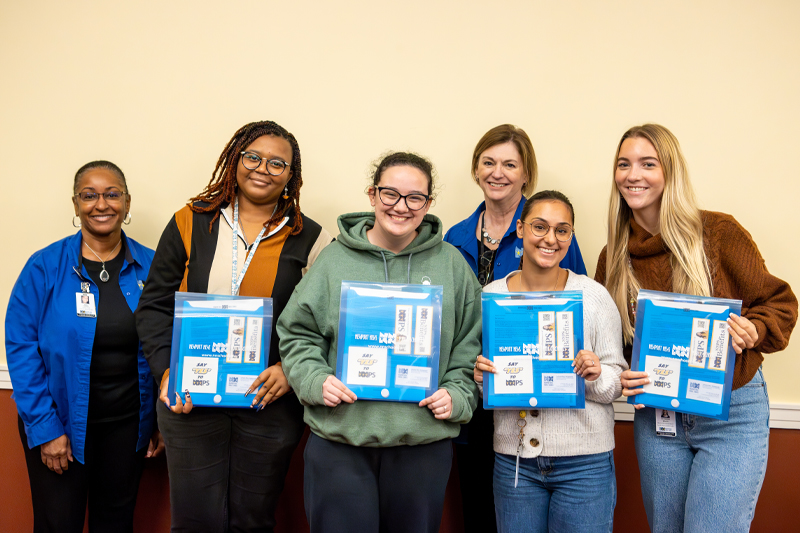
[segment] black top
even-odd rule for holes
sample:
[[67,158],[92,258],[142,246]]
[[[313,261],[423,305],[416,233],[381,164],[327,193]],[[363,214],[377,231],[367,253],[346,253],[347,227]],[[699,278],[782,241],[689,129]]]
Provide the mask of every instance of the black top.
[[133,313],[126,300],[119,285],[119,276],[125,257],[125,245],[123,241],[117,257],[105,262],[105,268],[109,275],[108,282],[101,281],[100,276],[103,266],[102,262],[89,260],[84,257],[82,261],[90,277],[99,288],[99,296],[96,305],[97,320],[90,367],[90,388],[88,418],[89,422],[108,422],[138,415],[140,405],[138,379],[138,351],[139,343]]
[[480,252],[480,255],[478,259],[478,280],[481,285],[485,286],[494,281],[494,262],[497,249],[493,250],[484,245],[483,241],[479,239],[478,248]]

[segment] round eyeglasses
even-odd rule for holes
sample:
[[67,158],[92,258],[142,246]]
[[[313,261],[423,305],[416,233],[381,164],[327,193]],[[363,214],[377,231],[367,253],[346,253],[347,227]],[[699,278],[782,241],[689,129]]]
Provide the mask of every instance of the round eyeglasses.
[[240,153],[242,157],[242,163],[245,168],[249,170],[255,170],[261,165],[262,161],[266,161],[266,170],[270,175],[279,176],[291,165],[280,159],[267,159],[263,158],[257,154],[252,152],[244,151]]
[[398,204],[401,199],[404,199],[408,209],[412,211],[416,211],[425,207],[429,200],[429,196],[419,193],[413,193],[406,195],[402,195],[395,189],[383,187],[376,187],[379,198],[383,204],[390,207]]
[[531,222],[526,222],[522,221],[522,223],[530,227],[530,230],[533,235],[537,237],[544,237],[549,233],[551,228],[554,230],[554,233],[557,240],[563,242],[569,242],[574,234],[573,228],[567,224],[563,224],[556,226],[551,226],[545,222],[540,220],[535,220]]

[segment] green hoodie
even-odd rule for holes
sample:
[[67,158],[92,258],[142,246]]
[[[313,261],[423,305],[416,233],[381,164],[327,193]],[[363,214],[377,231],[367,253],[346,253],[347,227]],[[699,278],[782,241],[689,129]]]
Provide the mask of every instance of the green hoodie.
[[[470,268],[458,250],[442,240],[442,222],[434,215],[426,215],[418,228],[419,234],[402,252],[396,254],[369,243],[365,233],[375,224],[374,212],[343,214],[338,220],[340,234],[336,241],[324,249],[312,267],[295,289],[277,324],[284,373],[305,408],[305,421],[314,433],[325,439],[357,446],[378,447],[425,444],[457,436],[461,424],[470,421],[478,395],[473,376],[473,366],[481,348],[481,288]],[[409,403],[358,400],[352,404],[343,403],[333,408],[323,405],[322,386],[326,378],[336,372],[341,283],[344,279],[349,281],[430,284],[443,286],[442,324],[439,369],[439,388],[446,388],[452,399],[452,416],[447,420],[437,420],[428,408]]]

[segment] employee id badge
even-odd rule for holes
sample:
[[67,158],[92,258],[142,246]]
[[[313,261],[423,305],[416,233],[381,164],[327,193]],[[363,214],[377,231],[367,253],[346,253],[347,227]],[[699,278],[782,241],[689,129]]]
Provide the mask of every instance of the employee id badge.
[[179,391],[185,403],[185,393],[189,392],[194,406],[250,407],[253,398],[243,396],[252,383],[268,364],[273,310],[272,298],[267,298],[176,292],[175,297],[175,309],[170,370],[170,400],[172,405],[176,403],[175,392]]
[[581,291],[562,291],[558,292],[482,293],[483,329],[483,356],[493,361],[497,374],[484,373],[484,387],[483,404],[485,409],[504,409],[533,407],[546,408],[585,408],[585,383],[583,378],[574,373],[572,363],[584,344],[583,301]]
[[735,354],[729,337],[727,319],[731,313],[740,314],[742,301],[738,300],[696,296],[645,290],[639,290],[632,355],[631,370],[648,372],[650,384],[642,386],[645,392],[628,398],[628,403],[645,405],[651,407],[723,420],[728,418]]
[[439,358],[443,286],[342,281],[341,291],[336,376],[362,400],[375,400],[419,403],[438,389],[439,379]]
[[95,318],[96,314],[95,295],[89,292],[78,292],[76,295],[76,312],[78,317],[84,317]]

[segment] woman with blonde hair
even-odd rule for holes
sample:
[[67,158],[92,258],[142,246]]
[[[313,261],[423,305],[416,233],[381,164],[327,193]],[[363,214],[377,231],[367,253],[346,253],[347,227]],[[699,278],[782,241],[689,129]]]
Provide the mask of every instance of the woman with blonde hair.
[[[621,315],[626,359],[630,362],[638,289],[646,289],[742,300],[742,316],[731,315],[727,323],[736,358],[728,422],[680,413],[674,438],[658,436],[655,430],[655,409],[636,404],[634,428],[644,503],[651,531],[748,531],[767,465],[769,402],[761,368],[762,354],[784,350],[797,319],[798,301],[787,283],[770,274],[750,234],[730,215],[698,209],[679,142],[668,129],[654,123],[628,129],[619,143],[614,162],[614,180],[610,202],[608,242],[598,260],[596,279],[607,287]],[[629,370],[622,373],[623,394],[628,397],[644,392],[640,387],[649,382],[648,373]]]

